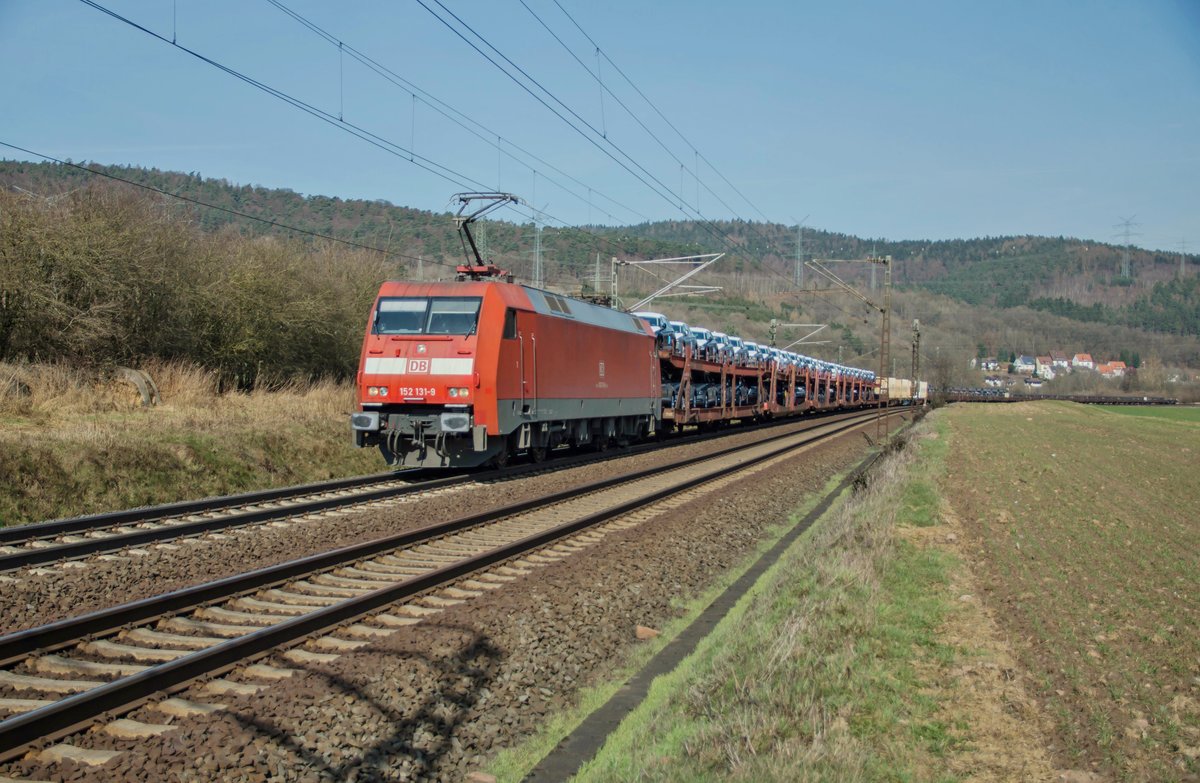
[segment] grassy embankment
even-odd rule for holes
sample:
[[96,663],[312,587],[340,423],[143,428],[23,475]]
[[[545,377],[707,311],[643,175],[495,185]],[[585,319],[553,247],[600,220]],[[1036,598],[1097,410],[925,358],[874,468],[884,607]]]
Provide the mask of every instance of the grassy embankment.
[[150,365],[151,374],[160,387],[163,403],[153,408],[138,407],[134,387],[117,381],[98,385],[92,375],[53,366],[0,367],[0,379],[19,374],[23,385],[19,395],[12,384],[0,398],[0,523],[6,525],[380,471],[386,468],[375,450],[355,450],[351,445],[346,415],[354,404],[350,385],[325,382],[286,385],[273,391],[217,394],[214,374],[179,365]]
[[925,527],[938,523],[938,499],[933,482],[943,463],[947,443],[938,430],[922,424],[914,448],[892,458],[879,469],[870,487],[830,511],[790,549],[688,659],[670,674],[656,680],[646,701],[626,720],[577,780],[730,780],[902,780],[939,765],[938,759],[960,746],[962,733],[944,719],[923,683],[928,669],[944,669],[957,652],[936,634],[951,606],[947,591],[953,559],[939,550],[916,545],[895,534],[897,525]]
[[1200,475],[1195,468],[1200,448],[1200,411],[1179,408],[1111,409],[1046,403],[954,408],[949,417],[955,431],[946,494],[963,521],[972,559],[987,599],[1015,646],[1021,667],[1029,674],[1045,713],[1053,719],[1051,743],[1061,765],[1095,772],[1109,780],[1193,780],[1200,772]]
[[[602,751],[582,772],[578,780],[868,780],[940,779],[947,755],[958,752],[968,735],[940,706],[942,700],[926,686],[958,658],[962,651],[939,638],[939,628],[958,611],[949,594],[955,558],[919,540],[896,534],[897,529],[926,530],[939,523],[936,477],[942,471],[947,447],[943,428],[924,423],[915,435],[916,446],[887,460],[868,489],[838,503],[773,566],[697,650],[673,672],[656,680],[647,699],[619,728]],[[502,780],[519,780],[522,774],[579,716],[565,716],[527,746],[505,754],[491,767]],[[602,702],[608,685],[585,697],[581,712],[593,709]]]

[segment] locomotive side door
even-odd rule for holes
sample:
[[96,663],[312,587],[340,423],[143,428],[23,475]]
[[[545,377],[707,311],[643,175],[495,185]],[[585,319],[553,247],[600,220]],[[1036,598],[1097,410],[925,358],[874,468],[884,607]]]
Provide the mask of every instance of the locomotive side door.
[[537,315],[533,313],[521,311],[518,315],[518,333],[521,346],[520,358],[521,368],[522,404],[521,414],[526,417],[536,415],[537,405],[537,342],[535,326]]

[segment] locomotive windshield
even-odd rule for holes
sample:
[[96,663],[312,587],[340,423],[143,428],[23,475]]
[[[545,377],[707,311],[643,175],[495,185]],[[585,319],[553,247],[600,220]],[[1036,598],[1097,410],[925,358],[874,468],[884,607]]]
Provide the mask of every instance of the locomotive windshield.
[[439,297],[429,298],[385,297],[380,299],[374,316],[372,333],[388,335],[423,334],[466,335],[475,333],[481,300],[477,297]]

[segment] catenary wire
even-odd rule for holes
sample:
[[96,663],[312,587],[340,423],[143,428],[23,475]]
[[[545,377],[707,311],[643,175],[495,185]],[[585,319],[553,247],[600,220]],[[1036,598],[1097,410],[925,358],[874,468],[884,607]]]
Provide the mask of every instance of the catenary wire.
[[[600,78],[524,0],[518,0],[527,11],[542,27],[575,61],[594,80],[598,83],[602,91],[607,92],[628,115],[686,172],[691,174],[698,185],[713,197],[734,216],[740,218],[736,210],[725,201],[721,196],[700,180],[699,171],[694,171],[670,149],[668,145],[611,89]],[[572,22],[604,58],[616,67],[612,61],[586,32],[568,15]],[[768,250],[773,244],[772,240],[757,229],[752,222],[746,221],[747,226],[764,241]],[[684,142],[696,154],[697,158],[701,157],[699,151],[685,138],[680,135]],[[648,103],[645,95],[623,73],[621,74]],[[709,163],[710,167],[724,179],[722,175]],[[695,211],[700,214],[698,204]],[[673,125],[668,122],[670,126],[678,132]],[[764,216],[765,221],[772,222]],[[680,195],[681,201],[683,197],[682,191]]]
[[198,206],[214,210],[289,231],[384,255],[449,268],[456,268],[457,264],[373,246],[306,229],[208,202],[192,197],[175,193],[147,184],[124,178],[108,172],[90,168],[86,166],[58,158],[24,147],[0,140],[0,145],[60,165],[72,168],[92,176],[98,176]]
[[658,107],[609,56],[592,38],[558,0],[552,0],[558,8],[609,63],[675,133],[740,197],[767,223],[773,222],[731,182],[704,154],[699,152],[697,148],[665,115]]
[[[681,201],[677,203],[670,189],[611,140],[604,140],[646,176],[642,176],[552,106],[546,100],[480,48],[457,28],[436,12],[423,0],[415,0],[424,9],[478,53],[585,139],[670,204],[685,214],[694,213],[698,219],[692,218],[731,252],[739,252],[739,248],[723,231],[710,220]],[[559,105],[597,136],[604,137],[596,128],[530,75],[438,0],[432,0],[451,17]],[[647,177],[657,185],[647,181]]]
[[[417,155],[403,146],[339,118],[283,91],[270,86],[185,46],[179,44],[91,0],[79,1],[154,38],[194,57],[333,126],[341,129],[395,156],[465,189],[470,189],[472,185],[487,190],[488,186],[424,156]],[[620,165],[653,190],[657,190],[644,179],[592,139],[501,66],[426,5],[422,0],[416,0],[428,11],[544,105]],[[541,217],[561,224],[565,230],[578,231],[623,251],[622,247],[606,237],[574,226],[548,213],[540,212]],[[735,253],[738,249],[726,234],[701,215],[700,225]],[[536,221],[536,217],[514,210],[525,218]],[[472,30],[470,31],[494,49],[487,41]],[[665,200],[674,205],[674,199],[663,196]],[[679,208],[686,213],[685,204]],[[472,29],[460,21],[468,30]],[[646,172],[653,179],[658,180]]]
[[[91,0],[79,1],[194,57],[301,110],[353,135],[384,151],[421,168],[466,190],[478,189],[493,190],[490,186],[419,155],[414,156],[429,164],[429,166],[415,160],[411,151],[398,144],[351,123],[341,120],[329,113],[214,60],[198,52],[173,42],[149,29]],[[623,251],[621,246],[604,236],[573,225],[553,215],[538,210],[540,217],[560,224],[561,230],[578,232]],[[536,222],[537,218],[532,215],[513,210],[527,219]]]
[[171,41],[165,37],[101,5],[93,0],[78,0],[81,2],[166,44],[182,51],[242,81],[316,117],[329,124],[340,128],[457,186],[466,189],[476,188],[489,189],[489,186],[393,142],[343,120],[339,120],[335,115],[301,100],[281,90],[270,86],[185,46]]
[[[597,142],[583,130],[551,105],[544,98],[515,76],[422,0],[415,0],[418,4],[483,57],[590,143],[669,203],[674,204],[674,194],[664,185],[646,172],[649,177],[657,182],[657,186],[635,171],[630,166]],[[501,53],[485,39],[437,0],[433,0],[462,26],[468,30],[541,90],[595,134],[599,136],[600,132],[544,87]],[[667,195],[658,188],[663,187]]]
[[[519,145],[514,143],[475,119],[425,90],[323,28],[278,0],[266,0],[273,6],[330,44],[336,46],[341,46],[343,51],[377,74],[397,87],[418,99],[449,120],[518,163],[537,173],[536,168],[503,148],[504,143],[552,171],[597,195],[642,220],[649,220],[646,216],[614,198],[580,180]],[[542,171],[542,176],[569,194],[597,209],[615,222],[619,222],[616,216],[598,206],[592,204],[582,195],[549,177]]]

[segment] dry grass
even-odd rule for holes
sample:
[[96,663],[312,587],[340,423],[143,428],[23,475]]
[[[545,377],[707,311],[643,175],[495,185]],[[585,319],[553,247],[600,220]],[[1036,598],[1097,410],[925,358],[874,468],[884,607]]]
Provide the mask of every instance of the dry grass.
[[1200,774],[1200,602],[1200,476],[1194,468],[1200,449],[1200,427],[1193,421],[1127,415],[1063,403],[1032,403],[1007,406],[956,406],[949,412],[956,434],[945,488],[967,532],[967,543],[986,596],[1005,632],[1016,640],[1021,666],[1030,673],[1044,709],[1056,723],[1055,749],[1060,767],[1097,771],[1115,780],[1189,780]]
[[185,363],[162,363],[143,366],[160,388],[161,405],[143,408],[135,387],[111,373],[90,372],[61,365],[0,365],[0,522],[8,525],[59,517],[376,471],[384,467],[375,452],[352,448],[345,415],[353,408],[353,387],[329,381],[282,383],[244,393],[219,393],[216,375]]

